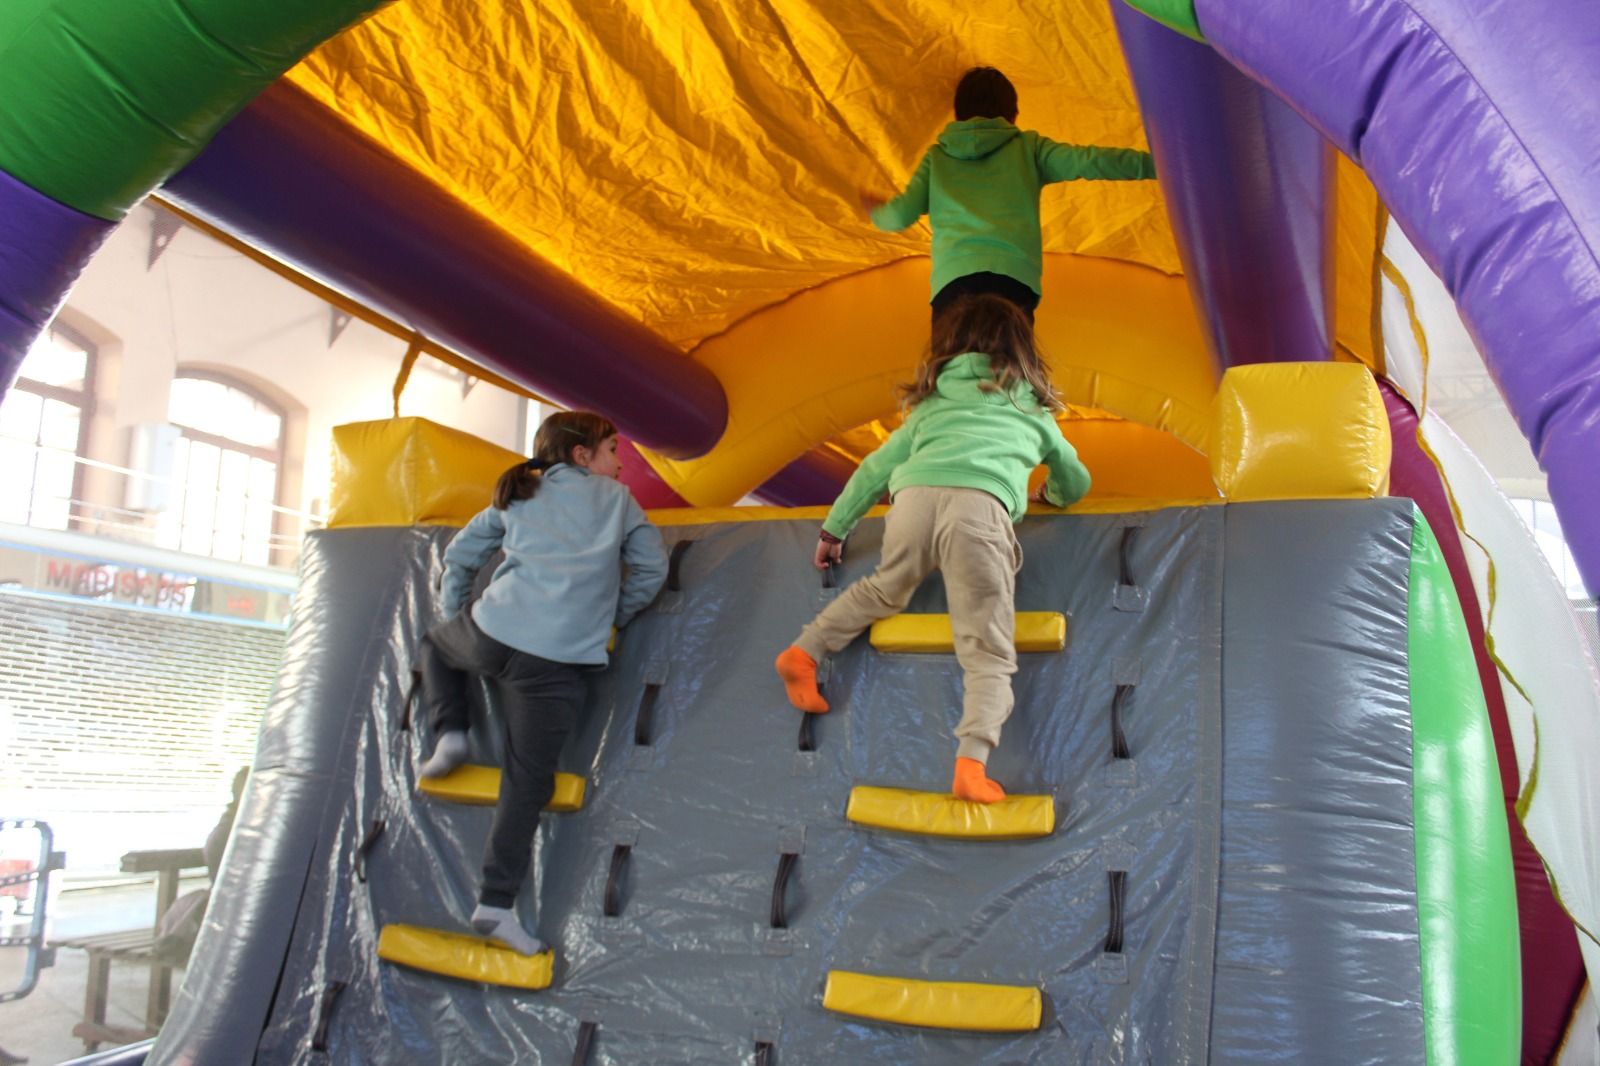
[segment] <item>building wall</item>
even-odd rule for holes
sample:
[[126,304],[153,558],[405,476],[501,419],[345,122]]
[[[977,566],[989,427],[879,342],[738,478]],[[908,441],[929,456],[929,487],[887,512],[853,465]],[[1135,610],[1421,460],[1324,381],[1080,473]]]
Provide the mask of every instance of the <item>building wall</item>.
[[[52,598],[11,580],[0,591],[0,816],[31,816],[50,821],[69,860],[69,876],[114,869],[124,851],[200,845],[226,802],[233,774],[253,758],[258,724],[277,675],[284,637],[283,629]],[[135,209],[86,268],[58,321],[96,349],[78,495],[104,518],[77,522],[75,532],[100,536],[83,550],[114,566],[126,563],[124,540],[140,540],[123,511],[129,477],[92,464],[131,467],[134,427],[167,421],[171,382],[181,369],[216,371],[257,389],[287,412],[277,503],[291,510],[324,513],[331,462],[331,430],[339,424],[393,415],[392,388],[408,344],[360,321],[345,321],[337,331],[332,306],[197,230],[178,224],[165,209],[145,204]],[[412,372],[399,413],[422,416],[520,450],[534,413],[520,398],[423,357]],[[271,559],[277,567],[292,567],[295,553],[287,548]],[[185,573],[184,557],[175,554],[163,567]]]
[[[259,388],[289,411],[289,432],[279,504],[298,510],[319,510],[327,492],[332,427],[347,422],[385,418],[393,414],[392,386],[407,344],[359,320],[347,322],[335,338],[333,307],[197,230],[182,225],[151,264],[152,238],[161,222],[174,218],[161,208],[149,204],[135,209],[91,262],[72,293],[59,320],[98,345],[96,407],[88,445],[89,458],[127,466],[131,427],[166,420],[170,383],[181,368],[223,371]],[[462,374],[424,357],[412,374],[399,406],[401,415],[420,415],[514,449],[522,448],[523,400],[484,383],[465,389]],[[93,480],[99,494],[121,492],[118,478],[99,475]]]

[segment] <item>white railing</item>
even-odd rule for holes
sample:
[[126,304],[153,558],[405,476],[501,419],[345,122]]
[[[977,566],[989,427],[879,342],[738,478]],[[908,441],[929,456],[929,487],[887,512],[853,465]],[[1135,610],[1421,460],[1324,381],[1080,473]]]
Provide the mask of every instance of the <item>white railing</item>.
[[[301,544],[306,533],[323,525],[321,515],[252,500],[249,506],[258,514],[271,514],[270,530],[224,529],[199,529],[178,512],[176,523],[162,518],[174,512],[130,508],[119,502],[128,499],[128,484],[135,481],[168,487],[167,499],[182,499],[185,486],[175,479],[163,478],[145,472],[80,456],[71,457],[79,473],[73,483],[81,490],[91,487],[81,495],[33,492],[28,526],[38,529],[58,530],[199,556],[293,572],[297,566]],[[197,539],[211,545],[213,550],[198,552],[182,548]]]

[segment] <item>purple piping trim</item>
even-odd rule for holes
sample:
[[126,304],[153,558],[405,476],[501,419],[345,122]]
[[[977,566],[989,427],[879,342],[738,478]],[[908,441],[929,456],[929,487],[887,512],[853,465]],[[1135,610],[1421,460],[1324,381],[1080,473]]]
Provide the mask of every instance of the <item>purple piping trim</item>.
[[1280,96],[1363,167],[1398,224],[1442,279],[1549,480],[1550,493],[1591,597],[1600,593],[1600,493],[1595,487],[1594,456],[1600,453],[1600,258],[1600,101],[1595,72],[1600,69],[1600,25],[1590,0],[1543,0],[1534,19],[1523,4],[1457,4],[1447,0],[1323,0],[1313,5],[1197,0],[1199,24],[1218,52]]

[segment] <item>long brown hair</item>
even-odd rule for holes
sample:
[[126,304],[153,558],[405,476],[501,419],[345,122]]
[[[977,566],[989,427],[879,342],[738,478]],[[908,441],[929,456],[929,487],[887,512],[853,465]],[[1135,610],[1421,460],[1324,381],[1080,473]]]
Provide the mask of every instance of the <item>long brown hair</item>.
[[580,446],[593,451],[607,438],[617,434],[616,426],[602,415],[585,411],[564,411],[551,414],[539,427],[534,440],[534,457],[519,463],[504,472],[497,481],[493,496],[493,506],[504,511],[514,502],[532,498],[540,487],[543,471],[559,463],[572,463],[574,450]]
[[1042,408],[1057,413],[1066,408],[1054,389],[1026,314],[1009,300],[990,294],[974,294],[961,297],[935,319],[928,351],[912,383],[901,385],[902,407],[908,410],[935,392],[938,377],[953,358],[970,352],[988,355],[994,381],[979,383],[982,391],[998,391],[1009,397],[1018,381],[1029,384]]

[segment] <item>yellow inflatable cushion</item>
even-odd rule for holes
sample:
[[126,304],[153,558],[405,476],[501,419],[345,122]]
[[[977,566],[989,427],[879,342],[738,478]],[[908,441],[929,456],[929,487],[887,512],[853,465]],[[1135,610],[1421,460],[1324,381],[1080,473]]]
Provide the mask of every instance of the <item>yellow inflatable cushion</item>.
[[410,417],[348,424],[333,428],[333,457],[328,528],[337,528],[425,524],[461,526],[490,504],[495,483],[503,472],[526,457],[470,435],[420,418]]
[[[872,646],[881,652],[902,653],[933,653],[953,651],[953,631],[949,614],[900,614],[878,621],[872,625],[869,638]],[[1066,634],[1066,617],[1058,612],[1018,612],[1015,617],[1015,645],[1018,652],[1056,652],[1064,649]]]
[[992,1032],[1016,1032],[1038,1030],[1042,1016],[1042,995],[1039,988],[959,982],[938,982],[877,976],[843,971],[830,971],[824,984],[823,1007],[839,1013],[900,1024],[945,1029]]
[[1322,362],[1261,364],[1233,367],[1225,374],[1214,401],[1211,470],[1219,490],[1229,501],[1319,498],[1371,498],[1387,492],[1392,445],[1383,399],[1368,368],[1357,363]]
[[381,928],[378,946],[378,956],[389,962],[445,976],[484,983],[534,990],[547,988],[552,983],[554,956],[550,950],[534,956],[525,956],[482,938],[402,924],[390,924]]
[[[419,790],[438,800],[471,805],[495,805],[498,800],[501,772],[496,766],[463,765],[444,777],[419,779]],[[586,791],[586,779],[581,776],[559,771],[555,776],[555,789],[551,799],[544,809],[548,812],[561,814],[582,809]]]
[[1013,839],[1048,836],[1053,832],[1055,821],[1054,799],[1047,795],[1011,795],[999,803],[985,804],[960,800],[947,793],[935,793],[871,786],[856,786],[851,790],[845,817],[851,822],[868,827],[925,835],[971,839]]

